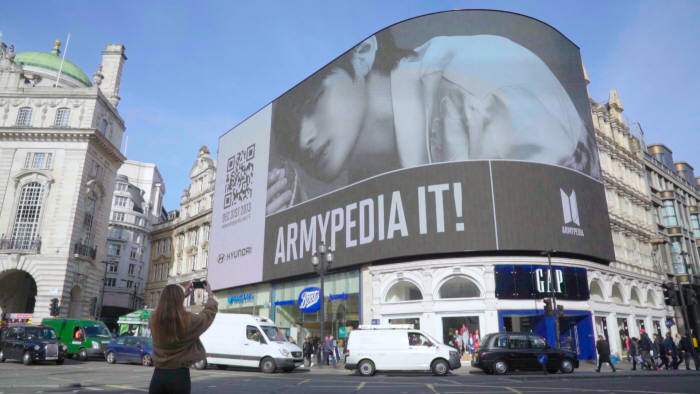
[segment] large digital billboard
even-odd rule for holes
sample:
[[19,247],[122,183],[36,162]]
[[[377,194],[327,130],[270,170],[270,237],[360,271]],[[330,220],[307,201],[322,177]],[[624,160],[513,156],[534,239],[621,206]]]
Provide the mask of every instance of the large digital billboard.
[[615,259],[579,47],[550,26],[526,16],[499,11],[467,10],[432,14],[404,21],[372,35],[293,88],[220,138],[209,260],[209,281],[217,289],[313,272],[309,258],[321,240],[336,251],[335,268],[388,259],[470,251],[533,251],[551,249],[607,261]]

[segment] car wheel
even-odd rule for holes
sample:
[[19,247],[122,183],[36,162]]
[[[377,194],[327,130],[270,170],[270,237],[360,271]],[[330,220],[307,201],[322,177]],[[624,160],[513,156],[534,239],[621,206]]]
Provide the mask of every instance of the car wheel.
[[80,348],[78,352],[78,357],[80,361],[87,361],[88,359],[88,354],[86,349],[84,348]]
[[4,362],[5,360],[4,352],[1,349],[0,351],[0,363]]
[[61,358],[56,360],[56,365],[60,365],[64,364],[65,359]]
[[261,362],[260,364],[260,368],[263,373],[274,373],[276,369],[276,367],[275,363],[273,359],[269,357],[265,357]]
[[571,373],[574,371],[574,367],[572,361],[568,359],[563,359],[565,360],[562,360],[560,368],[561,372],[566,373]]
[[111,364],[115,364],[116,362],[116,358],[113,352],[109,352],[106,357],[106,359],[107,363]]
[[498,375],[502,375],[508,372],[508,366],[506,362],[502,360],[499,360],[493,363],[493,370],[494,374]]
[[365,359],[361,361],[358,365],[358,371],[361,375],[366,376],[370,376],[374,375],[376,371],[374,363],[370,360]]
[[31,353],[28,351],[26,351],[23,356],[22,359],[23,364],[25,365],[29,365],[33,363],[32,356],[31,358]]
[[203,370],[206,369],[207,365],[207,363],[206,359],[198,361],[194,365],[194,367],[199,370]]
[[148,367],[152,365],[153,363],[152,357],[150,355],[146,354],[145,353],[142,357],[142,365]]
[[449,371],[449,365],[446,361],[442,359],[437,359],[439,360],[435,360],[432,364],[431,369],[434,375],[439,376],[446,376]]

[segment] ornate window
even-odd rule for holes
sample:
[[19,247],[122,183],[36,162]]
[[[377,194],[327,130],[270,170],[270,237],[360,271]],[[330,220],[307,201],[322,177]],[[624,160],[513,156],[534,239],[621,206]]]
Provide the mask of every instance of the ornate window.
[[678,221],[676,215],[674,204],[673,200],[664,200],[663,203],[663,209],[662,209],[664,221],[664,225],[668,227],[673,227],[678,226]]
[[439,298],[443,299],[456,298],[474,298],[481,297],[481,292],[477,285],[471,280],[462,276],[457,276],[446,281],[439,289]]
[[91,195],[87,195],[85,202],[85,207],[83,225],[83,245],[91,245],[93,237],[93,233],[92,232],[97,202],[96,198]]
[[394,302],[413,301],[422,300],[423,298],[422,294],[420,290],[416,285],[409,281],[405,280],[400,280],[391,287],[387,293],[385,300],[387,302]]
[[28,152],[26,156],[25,161],[24,168],[45,169],[51,169],[53,162],[53,153],[35,152]]
[[70,109],[68,108],[59,108],[56,113],[55,124],[56,127],[66,127],[69,125],[70,113]]
[[17,207],[13,232],[13,238],[18,248],[28,248],[32,242],[38,235],[39,223],[43,199],[44,189],[43,185],[37,182],[31,182],[22,187]]
[[19,109],[17,120],[17,126],[29,127],[31,124],[32,108],[28,107],[23,107]]

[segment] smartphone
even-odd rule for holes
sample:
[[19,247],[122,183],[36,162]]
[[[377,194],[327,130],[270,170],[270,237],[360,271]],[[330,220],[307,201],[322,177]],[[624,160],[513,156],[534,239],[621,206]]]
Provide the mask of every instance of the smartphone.
[[199,288],[201,289],[205,288],[206,282],[207,281],[193,281],[192,284],[195,289]]

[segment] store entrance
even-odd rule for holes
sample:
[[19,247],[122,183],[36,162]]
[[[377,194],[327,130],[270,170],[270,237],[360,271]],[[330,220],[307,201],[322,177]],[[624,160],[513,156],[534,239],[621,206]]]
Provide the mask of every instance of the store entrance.
[[479,336],[479,316],[460,316],[458,317],[442,317],[443,335],[443,343],[448,344],[455,335],[462,335],[462,324],[468,329],[470,334],[477,334],[477,339]]

